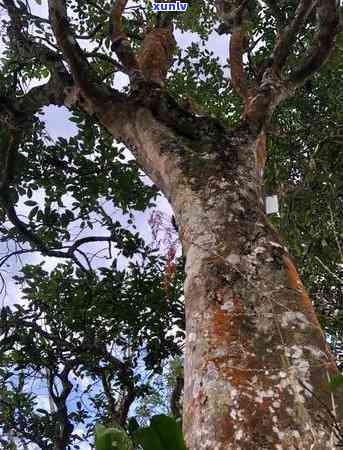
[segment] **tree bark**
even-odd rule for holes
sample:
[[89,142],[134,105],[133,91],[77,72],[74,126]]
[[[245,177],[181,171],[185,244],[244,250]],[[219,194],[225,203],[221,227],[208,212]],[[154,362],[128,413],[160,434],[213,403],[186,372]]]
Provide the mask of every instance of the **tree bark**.
[[[330,425],[339,399],[337,394],[336,405],[326,386],[336,370],[311,303],[301,283],[294,266],[279,238],[266,219],[259,196],[259,183],[254,174],[254,158],[253,145],[246,145],[241,151],[230,177],[218,171],[210,173],[197,193],[192,190],[180,194],[176,207],[187,257],[185,290],[187,339],[185,362],[184,427],[190,449],[208,450],[251,449],[331,449],[335,446]],[[342,402],[340,402],[340,416],[342,419]]]
[[[258,184],[246,164],[241,160],[231,178],[210,176],[199,193],[190,192],[182,197],[185,206],[179,214],[187,256],[185,289],[187,338],[185,362],[184,427],[190,448],[203,450],[256,449],[335,449],[335,441],[332,431],[334,412],[342,419],[342,403],[337,392],[336,401],[326,387],[336,370],[314,311],[286,249],[264,215],[258,196]],[[249,157],[249,146],[240,152]]]
[[[234,130],[218,128],[211,137],[209,130],[199,130],[198,141],[188,139],[162,124],[146,109],[138,108],[129,113],[122,128],[128,144],[140,163],[171,202],[179,228],[186,262],[185,302],[187,334],[185,362],[184,413],[183,426],[189,450],[298,449],[310,450],[335,449],[338,441],[339,423],[343,417],[342,390],[331,393],[327,384],[338,372],[310,300],[302,285],[294,265],[278,234],[269,223],[265,214],[261,192],[261,180],[256,151],[260,139],[245,126]],[[116,134],[119,121],[114,121],[108,111],[102,117],[104,124]],[[194,129],[199,129],[199,124],[193,123]],[[214,129],[209,119],[208,128]]]

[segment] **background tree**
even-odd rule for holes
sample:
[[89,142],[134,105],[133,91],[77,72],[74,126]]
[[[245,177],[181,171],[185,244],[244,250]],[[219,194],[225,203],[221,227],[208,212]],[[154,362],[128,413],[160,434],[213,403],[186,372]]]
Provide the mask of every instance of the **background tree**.
[[[43,449],[79,448],[81,442],[93,440],[94,426],[97,421],[110,425],[127,426],[130,406],[141,398],[151,393],[154,374],[159,373],[166,359],[180,354],[180,330],[177,337],[168,334],[175,325],[183,322],[183,309],[179,289],[181,285],[175,281],[170,287],[168,303],[163,283],[165,276],[163,261],[154,256],[148,256],[144,264],[132,264],[125,270],[103,269],[101,279],[92,280],[87,277],[75,278],[71,266],[58,266],[50,275],[39,266],[27,266],[18,282],[24,283],[23,290],[27,305],[3,308],[0,326],[2,337],[0,348],[2,370],[0,376],[1,395],[0,402],[1,427],[4,435],[12,433],[26,443],[34,443]],[[40,402],[48,394],[52,402],[52,408],[41,407]]]
[[[7,218],[14,226],[12,234],[47,256],[71,258],[81,271],[95,270],[75,257],[80,243],[70,245],[64,231],[56,238],[56,215],[47,210],[40,230],[19,220],[15,207],[23,177],[30,176],[31,158],[27,158],[25,166],[14,161],[27,156],[23,144],[38,126],[34,116],[44,104],[64,104],[75,113],[81,129],[97,132],[99,122],[115,138],[129,147],[140,165],[167,197],[173,206],[186,260],[185,304],[188,334],[185,359],[184,428],[190,450],[201,448],[205,449],[303,447],[334,448],[340,438],[341,404],[341,386],[332,395],[327,383],[337,372],[310,303],[287,251],[263,214],[262,197],[267,135],[269,143],[266,188],[289,194],[278,226],[285,227],[290,238],[301,235],[303,247],[310,256],[316,247],[308,248],[307,232],[299,230],[298,216],[306,224],[306,213],[296,215],[290,193],[299,191],[305,200],[306,186],[315,186],[319,204],[327,196],[325,174],[335,174],[336,165],[327,172],[335,157],[317,159],[326,146],[301,134],[294,144],[287,130],[298,130],[309,105],[320,115],[325,88],[310,93],[298,111],[299,95],[292,99],[330,55],[339,26],[338,9],[335,0],[284,2],[281,7],[271,1],[262,6],[256,2],[216,1],[217,10],[207,2],[192,2],[187,15],[154,16],[138,5],[131,15],[122,18],[127,2],[118,0],[112,8],[108,3],[49,1],[49,20],[32,15],[25,3],[6,0],[4,6],[10,18],[6,25],[8,40],[4,69],[5,87],[14,64],[16,75],[2,99],[2,206]],[[329,226],[314,225],[321,237],[331,229],[330,250],[325,259],[325,239],[321,241],[318,265],[308,270],[310,287],[325,295],[323,307],[335,298],[334,280],[326,283],[322,274],[327,272],[337,283],[341,281],[337,257],[341,249],[334,206],[339,199],[339,185],[330,182]],[[173,27],[199,33],[205,41],[216,25],[216,17],[221,19],[220,33],[231,33],[230,48],[231,89],[227,87],[220,67],[209,52],[192,45],[185,54],[178,52],[179,72],[166,79],[175,49]],[[120,92],[114,88],[113,77],[118,70],[126,73],[130,81],[129,92]],[[20,82],[24,78],[31,80],[47,75],[51,76],[46,84],[22,93]],[[317,163],[317,171],[324,177],[318,183],[309,175]],[[339,129],[339,115],[333,108],[333,130]],[[101,223],[107,226],[110,214],[106,210]],[[200,109],[189,98],[190,87]],[[84,152],[82,145],[72,152],[78,156]],[[80,201],[76,212],[89,208]],[[78,43],[88,41],[96,51]],[[39,156],[39,146],[31,150]],[[330,313],[332,333],[335,326]],[[281,221],[289,215],[288,224]]]

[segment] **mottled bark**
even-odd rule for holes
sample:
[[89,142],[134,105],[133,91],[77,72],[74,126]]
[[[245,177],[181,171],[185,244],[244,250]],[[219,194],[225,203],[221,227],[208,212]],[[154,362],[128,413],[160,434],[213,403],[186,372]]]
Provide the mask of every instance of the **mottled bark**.
[[[189,450],[288,449],[335,449],[335,424],[343,419],[342,390],[331,394],[328,389],[328,381],[338,373],[312,306],[287,250],[265,216],[261,194],[261,180],[257,166],[256,149],[259,140],[249,129],[219,130],[216,139],[209,141],[201,132],[197,143],[176,135],[155,120],[149,111],[138,107],[124,126],[126,137],[139,161],[171,201],[180,230],[180,236],[187,261],[185,291],[187,338],[185,362],[184,415],[183,425]],[[107,125],[111,130],[111,120],[107,111]]]
[[335,401],[328,391],[327,383],[336,371],[311,303],[302,286],[294,266],[278,236],[268,223],[258,199],[258,182],[254,176],[253,164],[249,165],[245,161],[253,161],[252,145],[248,144],[245,148],[240,148],[238,162],[231,175],[220,177],[209,173],[206,183],[197,193],[191,191],[180,193],[181,205],[178,216],[187,256],[185,294],[186,304],[187,341],[185,362],[184,427],[190,449],[207,450],[252,449],[335,449],[335,440],[330,425],[335,411],[342,420],[342,398],[337,391]]

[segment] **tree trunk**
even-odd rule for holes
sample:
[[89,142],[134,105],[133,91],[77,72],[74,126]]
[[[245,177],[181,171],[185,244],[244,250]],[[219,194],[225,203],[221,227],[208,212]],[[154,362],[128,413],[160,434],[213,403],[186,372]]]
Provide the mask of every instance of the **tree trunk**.
[[[186,261],[185,303],[187,336],[185,362],[184,413],[183,426],[189,450],[316,449],[335,449],[338,423],[343,417],[341,391],[329,392],[328,383],[338,372],[312,305],[302,285],[294,265],[279,237],[266,218],[261,193],[261,183],[256,152],[259,141],[256,135],[244,127],[233,130],[221,128],[214,123],[193,123],[193,128],[198,134],[198,140],[187,138],[156,121],[149,111],[138,108],[126,117],[121,116],[126,141],[142,166],[171,202],[179,228]],[[102,118],[103,122],[117,136],[119,120],[114,121],[108,112]]]
[[339,407],[327,389],[328,382],[337,370],[326,345],[324,336],[311,304],[286,249],[268,222],[258,199],[258,186],[249,168],[239,164],[231,179],[215,175],[206,179],[205,185],[197,193],[190,190],[182,196],[183,207],[178,212],[187,257],[185,286],[187,339],[185,362],[184,426],[190,450],[267,449],[335,449],[332,423],[337,406],[342,419],[342,398]]

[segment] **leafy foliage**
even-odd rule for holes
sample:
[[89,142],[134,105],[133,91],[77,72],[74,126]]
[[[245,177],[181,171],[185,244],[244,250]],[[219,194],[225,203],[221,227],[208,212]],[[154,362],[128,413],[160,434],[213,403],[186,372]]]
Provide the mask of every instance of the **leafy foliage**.
[[180,425],[181,424],[174,419],[165,415],[159,415],[151,418],[150,427],[140,428],[135,426],[132,435],[132,441],[130,439],[124,430],[116,428],[107,428],[101,425],[97,425],[96,430],[96,450],[110,450],[113,448],[120,450],[131,450],[133,441],[136,446],[138,445],[144,450],[186,450],[186,449]]
[[[150,392],[149,383],[143,381],[143,369],[152,373],[160,372],[164,360],[172,355],[179,355],[181,340],[167,334],[174,324],[183,325],[183,307],[180,298],[181,283],[176,279],[168,294],[167,303],[163,286],[163,260],[158,256],[146,255],[143,262],[131,263],[124,271],[114,267],[110,269],[102,269],[100,278],[90,278],[86,276],[76,279],[71,265],[60,265],[50,273],[43,270],[41,266],[25,266],[23,275],[16,280],[23,285],[23,293],[27,303],[2,310],[0,329],[4,337],[0,347],[3,357],[0,378],[6,410],[1,414],[5,423],[14,425],[13,419],[19,422],[14,429],[21,430],[25,427],[27,435],[35,436],[38,431],[36,424],[45,422],[46,428],[42,428],[38,435],[53,442],[55,417],[54,412],[37,407],[38,396],[25,392],[36,376],[44,385],[44,378],[48,379],[48,392],[49,385],[72,382],[69,397],[75,399],[69,404],[67,417],[73,425],[81,424],[90,430],[98,419],[125,423],[129,407],[133,401]],[[22,385],[19,390],[15,383],[18,373],[22,374]],[[23,400],[27,403],[30,413],[24,411]],[[88,414],[90,406],[93,411],[92,417]],[[57,387],[61,398],[63,392]]]

